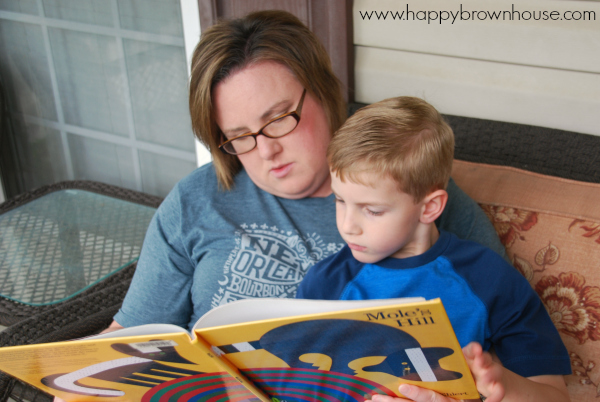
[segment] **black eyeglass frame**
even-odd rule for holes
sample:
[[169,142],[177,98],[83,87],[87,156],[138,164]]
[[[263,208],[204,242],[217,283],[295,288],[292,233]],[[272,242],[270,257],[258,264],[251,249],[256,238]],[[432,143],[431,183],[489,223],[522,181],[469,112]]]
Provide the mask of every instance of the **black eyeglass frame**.
[[[281,138],[291,133],[298,125],[300,121],[303,104],[307,90],[305,88],[298,104],[298,105],[294,111],[287,113],[270,120],[264,125],[255,133],[246,133],[225,141],[219,145],[219,149],[223,152],[230,155],[240,155],[251,151],[256,148],[257,144],[257,139],[255,138],[259,135],[263,135],[269,138]],[[272,136],[262,131],[272,123],[280,120],[289,116],[292,116],[296,121],[296,125],[288,132],[282,135],[278,136]],[[253,137],[255,143],[253,147],[247,151],[239,153],[234,153],[227,151],[224,147],[234,141],[246,137]],[[223,133],[223,137],[226,138],[224,135]]]

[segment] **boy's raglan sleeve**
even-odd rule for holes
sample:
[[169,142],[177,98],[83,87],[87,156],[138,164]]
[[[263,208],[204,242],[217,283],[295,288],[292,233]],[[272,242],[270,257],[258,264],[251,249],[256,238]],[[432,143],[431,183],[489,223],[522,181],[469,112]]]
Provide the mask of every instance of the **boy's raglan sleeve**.
[[308,299],[331,300],[339,300],[345,288],[352,280],[362,265],[352,258],[351,251],[346,245],[338,252],[318,262],[310,268],[299,286],[296,296],[296,298]]
[[524,377],[528,377],[540,375],[566,375],[571,374],[571,364],[568,352],[556,328],[542,302],[527,281],[523,279],[518,286],[515,282],[514,289],[509,292],[514,296],[523,300],[512,311],[509,306],[510,298],[505,296],[504,308],[499,308],[494,316],[489,319],[492,323],[492,342],[496,353],[506,368]]
[[296,298],[301,299],[315,299],[319,300],[326,299],[325,295],[323,283],[321,279],[327,269],[329,257],[320,261],[311,267],[299,285],[296,295]]
[[[489,338],[498,357],[506,368],[524,377],[543,375],[567,375],[571,373],[570,358],[558,331],[540,298],[530,284],[516,269],[488,250],[488,265],[485,276],[477,290],[488,309]],[[473,274],[477,275],[477,269],[472,269]]]

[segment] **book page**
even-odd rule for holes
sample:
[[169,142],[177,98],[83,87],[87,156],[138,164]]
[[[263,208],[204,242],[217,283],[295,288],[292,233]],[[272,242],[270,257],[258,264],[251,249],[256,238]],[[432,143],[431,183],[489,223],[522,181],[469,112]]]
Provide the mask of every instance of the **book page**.
[[87,337],[79,339],[98,339],[115,338],[133,336],[165,334],[184,333],[188,334],[192,339],[194,336],[181,327],[170,324],[148,324],[134,327],[125,328],[113,331]]
[[325,300],[290,299],[258,298],[239,300],[215,308],[208,312],[198,320],[193,329],[205,328],[277,318],[355,309],[365,307],[370,307],[417,302],[426,300],[420,297],[405,298],[353,301]]
[[[0,348],[0,368],[7,373],[68,402],[101,401],[128,402],[135,401],[167,401],[184,400],[216,392],[229,401],[241,396],[243,400],[254,402],[268,402],[269,398],[243,377],[235,367],[226,365],[207,344],[190,340],[189,334],[180,329],[179,333],[170,334],[125,336],[114,338],[92,339]],[[181,395],[171,400],[173,393]]]
[[[408,383],[431,389],[455,399],[474,399],[479,397],[475,384],[440,298],[435,300],[391,305],[383,305],[267,319],[251,322],[196,329],[198,339],[203,339],[211,345],[270,397],[285,401],[320,400],[328,397],[336,401],[361,402],[375,394],[399,396],[398,387],[401,383]],[[277,300],[280,306],[286,307],[285,300]]]

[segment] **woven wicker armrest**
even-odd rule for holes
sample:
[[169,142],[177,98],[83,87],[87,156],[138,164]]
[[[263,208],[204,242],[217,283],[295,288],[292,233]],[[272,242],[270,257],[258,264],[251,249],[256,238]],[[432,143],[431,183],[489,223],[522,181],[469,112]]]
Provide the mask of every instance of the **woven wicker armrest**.
[[[78,338],[98,333],[108,326],[121,305],[130,283],[137,263],[132,264],[69,301],[44,310],[29,318],[20,321],[0,333],[0,347],[39,343],[55,342]],[[0,401],[5,402],[9,397],[15,400],[26,399],[40,401],[51,400],[50,396],[28,385],[22,383],[5,374],[0,371]]]
[[[21,326],[17,324],[24,320],[39,319],[47,313],[61,309],[67,310],[75,306],[74,302],[79,301],[88,304],[91,299],[100,291],[117,285],[121,286],[125,285],[125,292],[126,292],[134,272],[137,261],[136,261],[86,290],[75,296],[65,302],[40,306],[30,306],[0,297],[0,316],[3,316],[2,325],[10,326],[6,330],[0,333],[0,346],[7,346],[25,344],[24,342],[11,344],[4,343],[4,337],[6,333],[17,333],[23,330]],[[124,297],[125,293],[121,293],[121,302]],[[34,343],[45,342],[45,341],[34,342]]]

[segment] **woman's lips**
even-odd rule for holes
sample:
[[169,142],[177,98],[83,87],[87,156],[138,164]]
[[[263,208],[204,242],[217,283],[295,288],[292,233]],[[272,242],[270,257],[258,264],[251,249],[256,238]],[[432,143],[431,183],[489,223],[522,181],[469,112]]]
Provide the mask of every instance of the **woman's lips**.
[[282,178],[286,176],[288,174],[292,167],[293,163],[287,163],[289,164],[282,165],[271,169],[270,171],[273,176],[277,178]]

